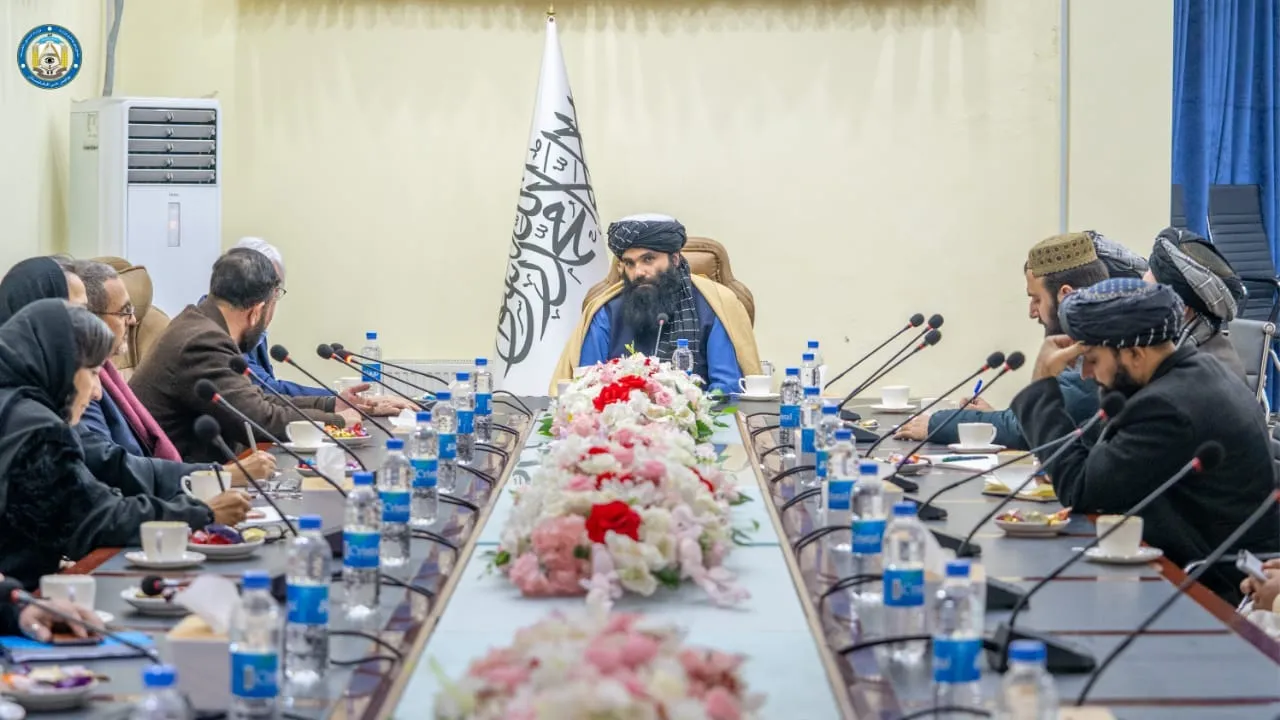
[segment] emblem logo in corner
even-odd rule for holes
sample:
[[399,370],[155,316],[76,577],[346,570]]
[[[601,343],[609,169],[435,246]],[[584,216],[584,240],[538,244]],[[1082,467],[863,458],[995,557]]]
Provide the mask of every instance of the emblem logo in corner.
[[83,56],[81,46],[73,33],[61,26],[46,24],[34,28],[24,36],[18,47],[17,58],[19,68],[24,78],[33,85],[45,89],[56,89],[66,86],[78,75],[82,65]]

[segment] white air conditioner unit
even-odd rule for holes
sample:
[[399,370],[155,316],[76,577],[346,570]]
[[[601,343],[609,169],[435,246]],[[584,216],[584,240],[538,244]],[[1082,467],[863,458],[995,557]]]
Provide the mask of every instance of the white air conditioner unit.
[[217,99],[106,97],[73,103],[70,130],[70,252],[76,257],[116,256],[147,268],[154,287],[153,304],[171,317],[206,293],[213,264],[221,252],[220,108]]

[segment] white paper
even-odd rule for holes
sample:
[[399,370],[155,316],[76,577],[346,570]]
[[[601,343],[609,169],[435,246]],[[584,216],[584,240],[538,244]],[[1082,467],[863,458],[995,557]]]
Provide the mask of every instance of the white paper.
[[[947,454],[934,454],[921,456],[931,461],[934,469],[953,469],[973,472],[982,471],[989,471],[999,464],[998,456],[993,454],[971,455],[956,453]],[[950,457],[972,457],[976,459],[948,462],[942,462],[943,459]]]
[[225,635],[229,629],[232,613],[239,600],[239,592],[235,582],[221,576],[209,574],[201,574],[187,587],[174,596],[174,602],[192,611],[208,624],[216,634]]

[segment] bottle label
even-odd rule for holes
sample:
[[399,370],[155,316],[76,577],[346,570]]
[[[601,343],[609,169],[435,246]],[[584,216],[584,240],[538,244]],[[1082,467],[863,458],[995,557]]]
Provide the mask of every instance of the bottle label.
[[828,489],[827,510],[849,511],[851,507],[852,492],[854,484],[853,480],[842,480],[832,479],[828,481]]
[[274,653],[231,653],[231,671],[232,693],[237,697],[251,699],[264,699],[277,697],[278,691],[278,656]]
[[383,507],[382,519],[384,523],[408,523],[410,518],[410,493],[406,491],[383,491],[379,493]]
[[323,626],[328,624],[329,589],[328,585],[298,585],[290,583],[287,587],[287,617],[289,623],[314,626]]
[[824,450],[816,450],[815,469],[815,476],[819,479],[825,479],[828,475],[827,462],[828,464],[828,453]]
[[883,535],[886,525],[886,520],[882,518],[855,519],[852,524],[852,552],[856,554],[864,554],[868,555],[881,553],[883,546]]
[[478,416],[487,416],[492,414],[492,395],[489,393],[477,393],[475,396],[475,411]]
[[977,682],[980,678],[978,660],[982,647],[980,638],[961,638],[935,637],[933,641],[933,668],[934,682],[942,684],[955,684]]
[[458,434],[474,434],[474,411],[468,410],[460,410],[457,412],[458,424]]
[[883,573],[883,601],[885,606],[894,607],[922,607],[924,603],[924,572],[922,568],[915,569],[886,569]]
[[801,449],[802,453],[815,453],[815,428],[802,428],[801,433]]
[[439,435],[439,458],[443,460],[454,460],[457,456],[457,435],[450,433],[443,433]]
[[782,405],[780,408],[780,428],[796,428],[800,427],[800,409],[799,405]]
[[344,566],[359,569],[378,569],[380,556],[379,554],[380,534],[365,532],[344,532]]
[[382,380],[382,366],[380,362],[368,362],[362,365],[362,371],[361,375],[364,382],[376,382]]
[[431,488],[437,486],[438,478],[438,460],[435,458],[420,458],[410,461],[414,469],[413,488]]

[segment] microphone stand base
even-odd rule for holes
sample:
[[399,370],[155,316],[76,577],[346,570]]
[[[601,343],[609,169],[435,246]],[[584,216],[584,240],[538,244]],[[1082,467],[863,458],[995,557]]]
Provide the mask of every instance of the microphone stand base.
[[925,506],[917,503],[918,518],[923,521],[941,521],[948,519],[948,511],[942,508],[932,505]]
[[1040,641],[1047,647],[1047,669],[1052,674],[1088,674],[1096,668],[1096,661],[1090,652],[1079,645],[1065,641],[1050,634],[1019,628],[1011,628],[1005,623],[1000,623],[993,636],[994,646],[987,649],[988,666],[1003,674],[1008,669],[1007,652],[1009,644],[1018,640],[1028,639]]
[[975,543],[971,541],[967,544],[965,553],[960,552],[961,545],[965,544],[963,539],[938,530],[930,529],[930,531],[942,547],[952,550],[957,552],[957,557],[972,557],[981,555],[981,547]]
[[986,611],[1004,611],[1013,610],[1027,594],[1015,585],[993,578],[986,578]]
[[842,409],[840,412],[840,418],[846,421],[855,422],[862,419],[861,415],[855,411]]
[[894,474],[883,478],[888,482],[898,487],[907,493],[915,493],[919,491],[919,484],[915,481],[898,474]]

